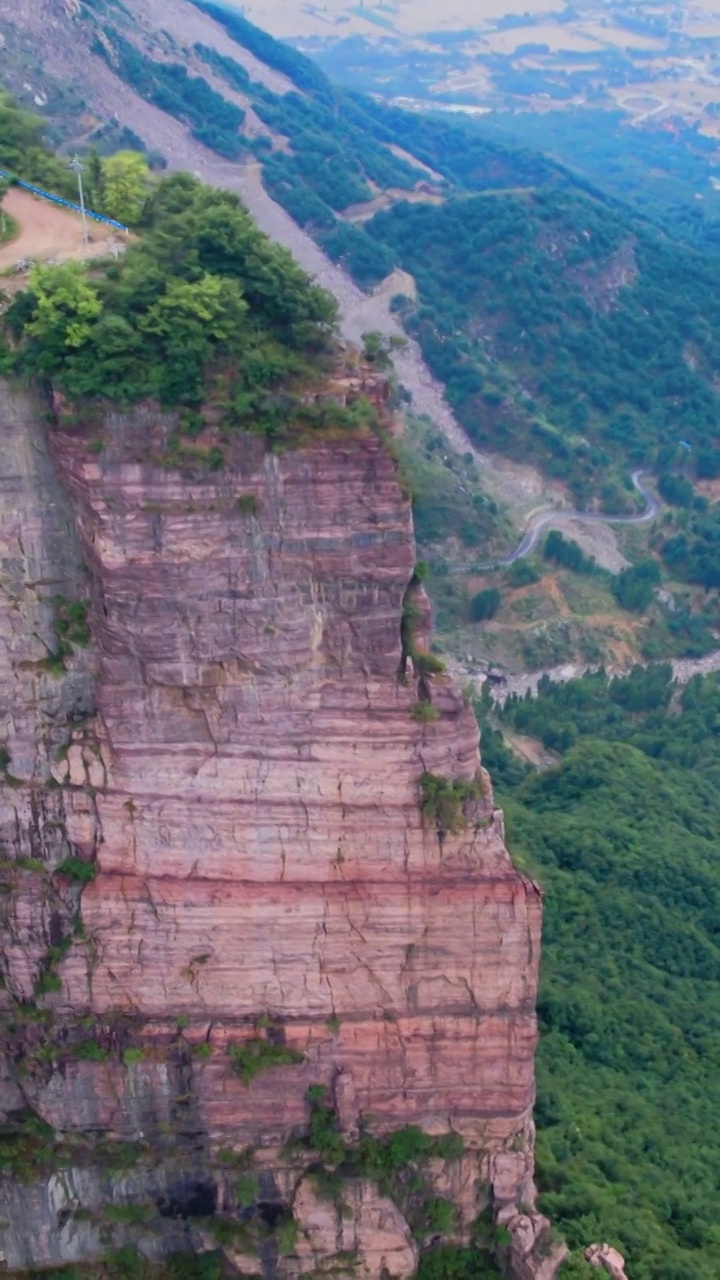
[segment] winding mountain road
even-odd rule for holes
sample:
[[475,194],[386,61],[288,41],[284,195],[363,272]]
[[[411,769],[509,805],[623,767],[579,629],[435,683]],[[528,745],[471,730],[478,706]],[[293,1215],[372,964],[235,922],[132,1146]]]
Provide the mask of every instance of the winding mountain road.
[[632,475],[632,481],[635,488],[646,500],[646,508],[644,512],[631,516],[611,516],[599,513],[593,513],[561,508],[544,513],[537,513],[530,517],[530,523],[516,549],[505,557],[490,564],[477,567],[485,569],[506,567],[517,561],[530,555],[537,545],[542,533],[548,526],[580,522],[589,524],[638,525],[652,521],[659,511],[659,502],[655,495],[642,484],[641,478],[644,473],[637,469]]

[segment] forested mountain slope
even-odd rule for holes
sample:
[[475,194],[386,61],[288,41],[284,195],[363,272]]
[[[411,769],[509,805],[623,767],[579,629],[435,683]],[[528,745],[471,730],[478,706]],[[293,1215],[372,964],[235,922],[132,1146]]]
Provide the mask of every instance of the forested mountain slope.
[[[226,165],[227,181],[262,206],[257,179],[302,228],[366,289],[400,265],[417,278],[419,304],[397,303],[466,428],[479,444],[524,458],[535,458],[547,471],[568,481],[581,503],[603,494],[608,509],[620,509],[631,465],[670,467],[689,458],[694,471],[708,477],[720,469],[717,376],[720,319],[714,286],[717,263],[679,244],[540,155],[485,138],[479,128],[404,113],[335,88],[310,60],[249,24],[238,12],[214,3],[91,0],[74,23],[63,19],[77,46],[48,52],[49,69],[83,86],[87,105],[98,111],[117,100],[120,123],[145,128],[147,146],[166,147],[172,166]],[[390,205],[368,222],[358,210]],[[303,247],[304,265],[325,270]],[[144,112],[132,107],[139,97],[149,103]],[[266,220],[279,222],[268,202]]]
[[[549,472],[568,481],[581,504],[603,492],[607,509],[621,510],[628,469],[634,465],[672,467],[691,449],[694,469],[707,476],[720,468],[717,376],[720,322],[713,284],[717,262],[683,246],[543,157],[484,137],[477,126],[421,119],[335,88],[309,59],[260,31],[235,11],[201,0],[191,9],[206,25],[188,27],[187,45],[177,38],[187,25],[176,17],[162,51],[148,37],[146,11],[157,18],[150,0],[136,1],[137,26],[106,0],[94,17],[88,49],[138,94],[188,126],[196,141],[248,169],[259,166],[266,189],[364,288],[376,284],[398,264],[417,277],[419,306],[404,309],[434,372],[447,386],[452,405],[477,443],[525,459],[534,458]],[[390,206],[367,223],[356,211],[379,201]]]
[[[628,214],[577,190],[529,186],[511,192],[496,190],[471,199],[457,199],[440,208],[401,206],[376,216],[367,228],[417,280],[419,304],[404,303],[408,326],[418,337],[434,372],[446,383],[450,400],[472,438],[484,447],[498,448],[519,459],[533,457],[551,473],[570,481],[578,497],[587,500],[606,483],[615,464],[665,469],[690,452],[694,471],[713,476],[720,468],[720,401],[715,384],[720,366],[720,308],[716,289],[718,262],[663,236]],[[611,490],[605,496],[617,508],[618,498]]]
[[533,735],[562,755],[558,766],[540,775],[518,763],[487,726],[482,748],[506,812],[510,848],[526,857],[546,888],[543,973],[539,1009],[542,1030],[538,1078],[539,1176],[542,1204],[574,1244],[603,1235],[627,1255],[632,1280],[710,1280],[718,1274],[720,1239],[715,1208],[720,1187],[720,1099],[717,1065],[720,1048],[720,886],[717,716],[720,709],[718,680],[696,678],[681,692],[673,687],[669,668],[659,667],[609,682],[603,673],[559,685],[543,684],[537,699],[510,700],[500,718],[504,732]]
[[[69,150],[91,151],[121,145],[146,146],[172,168],[190,170],[213,184],[237,192],[265,232],[288,247],[303,267],[338,298],[342,331],[355,342],[364,331],[380,328],[399,335],[400,327],[388,313],[387,298],[367,297],[266,191],[257,152],[269,159],[291,145],[262,122],[247,95],[229,87],[192,49],[202,44],[204,55],[233,60],[232,76],[250,80],[272,96],[295,90],[291,78],[230,38],[225,28],[187,0],[83,0],[82,5],[66,5],[64,0],[43,0],[18,6],[14,0],[0,0],[0,21],[5,42],[2,65],[3,79],[27,106],[45,100],[44,113],[51,136]],[[396,360],[404,384],[412,390],[417,410],[430,414],[463,448],[463,437],[413,345]],[[341,230],[351,236],[354,253],[377,260],[378,244],[343,221]],[[269,40],[276,61],[285,59],[284,46]],[[393,154],[383,143],[377,150],[385,160]],[[228,138],[239,154],[227,159]],[[424,169],[418,169],[418,182],[428,177]],[[384,272],[376,263],[373,278]],[[311,63],[299,59],[317,77]],[[515,154],[501,147],[496,154]]]

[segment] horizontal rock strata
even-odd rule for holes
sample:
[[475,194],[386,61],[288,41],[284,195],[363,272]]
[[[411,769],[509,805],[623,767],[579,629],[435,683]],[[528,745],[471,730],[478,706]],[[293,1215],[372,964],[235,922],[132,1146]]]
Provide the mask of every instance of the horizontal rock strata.
[[[26,824],[25,848],[35,848],[44,822],[58,823],[62,854],[96,865],[97,876],[80,891],[56,874],[50,881],[77,913],[73,939],[52,962],[59,981],[41,1001],[66,1028],[89,1017],[106,1052],[98,1061],[69,1056],[31,1071],[22,1084],[24,1098],[56,1131],[187,1147],[203,1165],[224,1148],[266,1150],[276,1187],[283,1183],[279,1147],[308,1127],[307,1087],[326,1084],[345,1134],[386,1133],[411,1123],[435,1134],[457,1131],[468,1142],[476,1174],[448,1165],[436,1175],[458,1191],[467,1225],[482,1206],[488,1181],[507,1217],[533,1196],[531,1120],[540,903],[537,887],[514,870],[504,846],[502,822],[479,762],[476,719],[446,675],[414,676],[401,621],[416,560],[410,511],[388,451],[375,435],[329,438],[271,455],[253,438],[238,442],[225,472],[171,469],[158,460],[169,424],[148,411],[97,426],[51,429],[51,453],[71,505],[88,577],[92,642],[88,655],[70,660],[57,688],[85,690],[84,711],[51,735],[35,705],[35,764],[25,744],[21,780],[27,804],[49,797],[56,816]],[[13,942],[5,957],[8,990],[27,1000],[48,962],[47,878],[15,868]],[[411,1275],[417,1253],[393,1210],[357,1183],[355,1224],[339,1236],[375,1237],[362,1246],[367,1275],[378,1247],[390,1275]],[[459,830],[444,830],[422,810],[422,774],[476,785]],[[229,1048],[259,1035],[296,1051],[298,1061],[262,1071],[247,1085],[233,1069]],[[313,1269],[332,1225],[306,1186],[308,1226],[301,1271]],[[427,651],[426,604],[415,588],[415,649]],[[430,696],[432,716],[413,710]]]
[[[401,494],[392,460],[376,437],[341,440],[278,455],[250,451],[231,478],[188,480],[154,466],[88,455],[81,441],[59,435],[53,449],[73,500],[94,587],[94,622],[99,649],[98,734],[108,782],[96,796],[98,878],[83,892],[82,920],[93,941],[92,970],[71,960],[65,966],[67,1001],[94,1012],[252,1022],[264,1014],[283,1023],[289,1044],[307,1054],[307,1068],[288,1072],[281,1121],[269,1087],[269,1113],[260,1116],[256,1099],[246,1108],[260,1128],[302,1122],[307,1076],[341,1068],[352,1073],[359,1112],[381,1124],[448,1123],[477,1138],[490,1119],[516,1126],[532,1103],[538,893],[510,864],[487,786],[477,814],[460,835],[443,834],[421,818],[420,779],[423,772],[471,781],[479,769],[475,718],[445,677],[433,678],[437,722],[422,725],[412,717],[418,690],[399,681],[401,612],[415,557],[408,502]],[[327,1019],[339,1019],[340,1031],[329,1037]]]

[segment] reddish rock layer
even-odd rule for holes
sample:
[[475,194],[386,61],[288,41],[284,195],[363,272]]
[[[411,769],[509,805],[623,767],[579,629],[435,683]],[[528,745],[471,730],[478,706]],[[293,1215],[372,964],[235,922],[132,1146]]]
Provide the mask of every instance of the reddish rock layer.
[[[90,580],[93,645],[59,682],[60,700],[50,735],[17,666],[15,725],[25,725],[20,776],[7,817],[14,859],[33,857],[58,833],[42,863],[13,871],[5,970],[9,992],[27,999],[51,963],[63,989],[42,999],[54,1009],[58,1058],[32,1058],[38,1043],[22,1028],[23,1096],[57,1131],[143,1141],[157,1153],[210,1167],[220,1148],[254,1148],[282,1198],[294,1204],[298,1172],[283,1164],[282,1145],[308,1125],[307,1086],[327,1084],[348,1141],[365,1125],[381,1133],[414,1123],[433,1133],[461,1132],[470,1148],[464,1161],[436,1163],[433,1186],[456,1204],[465,1230],[485,1204],[490,1183],[497,1212],[510,1224],[533,1195],[531,1114],[540,903],[537,888],[513,869],[479,757],[476,720],[446,676],[414,677],[406,649],[428,653],[428,602],[412,579],[415,557],[410,511],[388,452],[376,437],[337,437],[271,456],[256,439],[239,441],[226,472],[183,475],[147,458],[162,456],[170,423],[151,413],[104,424],[102,453],[87,447],[95,428],[51,432],[53,458],[69,495]],[[368,1276],[382,1254],[392,1274],[410,1275],[415,1254],[391,1209],[366,1188],[358,1193],[354,1228],[337,1226],[339,1258],[347,1233],[378,1235],[362,1249]],[[453,835],[422,816],[421,775],[478,783],[462,830]],[[301,1063],[264,1070],[247,1086],[232,1069],[229,1046],[258,1034],[258,1024],[302,1055]],[[94,861],[100,871],[79,900],[83,929],[66,955],[48,949],[71,928],[79,892],[52,871],[66,855]],[[17,1266],[58,1260],[20,1230],[6,1250]],[[334,1223],[307,1210],[308,1270]],[[87,1037],[86,1014],[92,1014],[106,1057],[88,1061],[67,1048]],[[544,1223],[533,1217],[514,1265],[518,1277],[533,1274],[523,1263]],[[413,714],[419,698],[431,696],[434,716]],[[66,701],[84,670],[82,701]],[[79,1258],[94,1248],[89,1236],[73,1245]],[[191,1046],[207,1039],[210,1056],[195,1055]],[[93,716],[87,678],[95,670]],[[48,765],[58,786],[45,789]]]
[[[510,864],[488,788],[464,833],[443,835],[420,815],[420,778],[423,771],[469,781],[479,772],[475,718],[445,677],[433,678],[437,722],[420,725],[412,714],[418,690],[399,682],[401,613],[415,558],[410,514],[390,457],[375,436],[319,444],[277,456],[250,447],[232,477],[187,479],[156,466],[121,461],[128,425],[116,421],[107,455],[89,455],[78,438],[56,435],[53,449],[72,496],[94,585],[94,625],[100,650],[99,733],[107,781],[96,797],[98,878],[83,894],[82,918],[94,951],[89,974],[76,955],[64,965],[67,1004],[106,1015],[122,1012],[145,1018],[186,1017],[252,1025],[263,1014],[283,1022],[288,1042],[308,1055],[305,1067],[286,1069],[280,1101],[276,1081],[232,1088],[232,1120],[248,1139],[303,1123],[308,1080],[350,1072],[359,1114],[386,1128],[411,1122],[437,1129],[451,1125],[478,1141],[488,1128],[513,1134],[524,1123],[533,1099],[534,1002],[539,928],[539,895]],[[219,1104],[213,1088],[206,1100],[209,1117]],[[328,1017],[341,1023],[335,1036],[326,1029]],[[61,771],[72,780],[72,757]]]

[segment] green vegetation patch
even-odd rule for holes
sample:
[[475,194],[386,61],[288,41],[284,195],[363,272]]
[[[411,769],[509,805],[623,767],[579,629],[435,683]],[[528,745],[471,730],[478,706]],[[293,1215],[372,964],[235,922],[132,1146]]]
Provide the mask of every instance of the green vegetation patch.
[[624,570],[612,579],[610,588],[613,595],[623,609],[642,613],[649,607],[654,597],[655,590],[661,580],[660,565],[653,559],[645,559]]
[[[109,1280],[230,1280],[231,1272],[221,1250],[200,1253],[172,1253],[159,1262],[152,1262],[142,1252],[131,1245],[126,1245],[110,1252],[102,1261],[102,1275]],[[99,1272],[97,1261],[70,1265],[48,1271],[27,1273],[31,1280],[79,1280],[97,1280]],[[122,1217],[112,1219],[118,1221],[133,1221]]]
[[597,572],[598,567],[594,557],[586,555],[576,541],[572,539],[565,538],[561,532],[554,530],[547,535],[543,547],[543,555],[545,559],[578,573],[591,574]]
[[229,160],[238,159],[247,148],[239,133],[245,118],[244,111],[215,91],[204,78],[190,76],[182,63],[156,62],[123,37],[114,26],[105,26],[103,39],[96,37],[93,43],[93,51],[107,62],[111,69],[148,101],[189,126],[194,137]]
[[66,876],[70,879],[82,884],[87,883],[94,879],[97,873],[97,868],[95,864],[86,861],[76,856],[68,855],[55,869],[55,874]]
[[[98,398],[128,404],[150,395],[164,404],[197,410],[213,395],[228,428],[252,429],[274,439],[294,425],[307,431],[326,424],[331,406],[303,401],[298,391],[327,373],[337,306],[328,294],[312,284],[287,251],[264,236],[233,194],[207,188],[188,175],[178,173],[160,183],[147,207],[142,238],[128,249],[122,260],[101,271],[76,263],[38,267],[31,273],[28,290],[17,297],[4,316],[5,335],[13,346],[15,369],[51,382],[76,401]],[[66,605],[59,618],[73,644],[82,642],[84,622],[75,605]],[[332,421],[342,425],[343,411],[332,405]],[[360,405],[344,412],[349,421],[359,415]]]
[[[635,207],[642,216],[651,219],[681,240],[717,254],[719,242],[720,198],[709,182],[714,173],[714,142],[695,127],[676,119],[671,145],[664,130],[632,127],[625,110],[587,105],[581,111],[561,110],[502,113],[485,116],[479,130],[483,136],[516,147],[535,147],[551,153],[614,198]],[[574,92],[584,92],[579,83],[585,79],[584,72],[567,72]],[[555,82],[561,73],[557,67],[552,74]],[[627,73],[627,63],[619,73],[623,78]],[[704,193],[702,202],[697,200],[698,192]]]
[[68,600],[60,596],[54,596],[53,601],[56,612],[56,628],[58,643],[64,654],[69,651],[69,646],[85,647],[89,644],[91,637],[91,632],[88,620],[89,605],[88,601]]
[[323,1085],[312,1085],[307,1092],[310,1115],[307,1144],[328,1163],[341,1166],[341,1172],[351,1176],[366,1176],[378,1179],[385,1175],[399,1172],[412,1165],[434,1157],[450,1160],[461,1158],[465,1150],[464,1141],[460,1134],[450,1133],[434,1137],[427,1134],[417,1126],[406,1126],[380,1139],[364,1133],[358,1144],[348,1145],[343,1142],[340,1132],[337,1113],[329,1098],[328,1089]]
[[377,1183],[381,1193],[394,1201],[406,1218],[416,1239],[422,1243],[433,1240],[433,1247],[423,1251],[418,1276],[425,1274],[444,1280],[457,1277],[473,1280],[495,1280],[500,1275],[495,1258],[498,1245],[507,1242],[500,1237],[489,1210],[478,1219],[473,1234],[473,1247],[461,1250],[454,1246],[436,1246],[437,1237],[451,1234],[457,1226],[457,1208],[451,1202],[434,1194],[422,1171],[429,1159],[458,1160],[465,1151],[463,1138],[455,1132],[432,1138],[416,1126],[408,1126],[381,1139],[365,1133],[356,1144],[344,1144],[340,1133],[338,1118],[324,1085],[314,1085],[307,1092],[310,1109],[310,1120],[307,1145],[321,1156],[324,1164],[321,1168],[313,1167],[311,1175],[318,1195],[334,1202],[341,1213],[343,1208],[342,1193],[345,1178],[368,1177]]
[[301,226],[308,228],[334,260],[343,262],[363,285],[375,284],[393,269],[395,255],[360,228],[338,219],[336,215],[352,205],[373,199],[373,187],[412,190],[421,176],[419,171],[392,154],[367,102],[335,88],[311,60],[251,24],[238,13],[217,5],[202,3],[197,6],[221,23],[234,40],[274,69],[288,76],[300,92],[274,93],[264,85],[253,82],[239,63],[200,44],[194,51],[233,88],[247,94],[257,113],[274,135],[288,139],[292,150],[275,149],[267,138],[258,138],[253,147],[263,167],[264,182],[270,193]]
[[432,370],[446,385],[450,400],[464,427],[479,445],[540,463],[548,472],[570,482],[579,501],[588,501],[619,466],[659,465],[664,470],[690,445],[693,458],[718,446],[720,406],[714,383],[720,364],[720,301],[713,287],[714,259],[660,236],[647,225],[601,200],[554,185],[519,194],[505,191],[450,202],[441,208],[403,203],[375,216],[366,231],[392,250],[401,266],[413,274],[419,290],[419,305],[405,321],[418,338]]
[[416,538],[426,559],[434,563],[466,559],[473,554],[489,561],[497,548],[505,549],[513,535],[497,502],[484,491],[481,475],[470,452],[460,455],[449,448],[447,440],[427,418],[416,416],[409,411],[407,430],[401,438],[390,442],[390,447],[399,464],[401,477],[411,497]]
[[54,1132],[51,1127],[28,1109],[21,1113],[15,1113],[0,1125],[0,1168],[3,1172],[23,1181],[29,1180],[35,1172],[53,1164],[54,1156]]
[[243,1042],[229,1046],[229,1054],[233,1068],[240,1077],[244,1084],[249,1085],[255,1077],[264,1071],[277,1066],[299,1065],[305,1060],[303,1054],[283,1044],[275,1044],[259,1035]]
[[91,632],[88,620],[89,603],[85,601],[70,601],[60,596],[53,596],[52,601],[54,608],[55,643],[44,660],[44,665],[47,670],[56,674],[62,674],[66,669],[66,661],[72,654],[74,648],[85,648],[91,640]]
[[500,590],[496,586],[483,589],[475,594],[470,603],[470,614],[472,621],[477,622],[492,619],[499,611],[502,601]]
[[485,1252],[479,1252],[475,1248],[452,1245],[440,1245],[425,1250],[421,1253],[417,1275],[417,1280],[500,1280],[504,1273],[492,1256]]
[[691,510],[675,511],[671,524],[663,526],[659,539],[660,551],[665,566],[672,575],[684,581],[708,588],[720,589],[720,502],[709,504],[705,499],[696,499]]
[[460,780],[452,782],[444,777],[425,771],[420,778],[422,816],[425,822],[435,825],[440,833],[460,834],[467,826],[469,821],[465,807],[481,799],[483,794],[481,782]]
[[47,149],[44,143],[45,121],[18,106],[9,94],[0,89],[0,166],[11,174],[70,198],[77,194],[77,184],[75,176],[64,163]]
[[561,685],[543,681],[537,699],[509,699],[500,721],[517,732],[532,735],[563,756],[557,767],[539,774],[511,756],[492,732],[483,734],[483,754],[506,814],[509,846],[517,859],[539,877],[545,890],[543,953],[539,1009],[541,1036],[538,1064],[538,1173],[542,1207],[576,1250],[595,1240],[607,1240],[625,1255],[632,1280],[711,1280],[718,1274],[717,1171],[720,1160],[720,942],[717,925],[720,909],[720,684],[717,677],[697,678],[677,690],[669,665],[658,665],[612,681],[603,672]]

